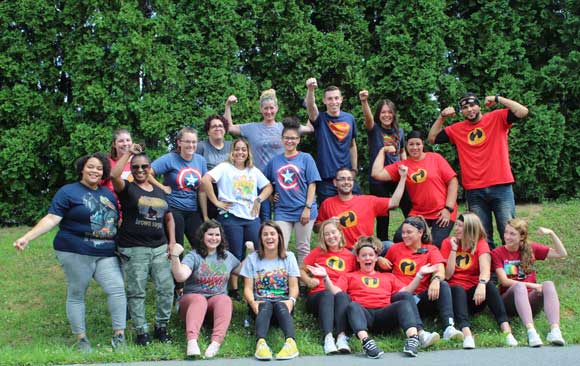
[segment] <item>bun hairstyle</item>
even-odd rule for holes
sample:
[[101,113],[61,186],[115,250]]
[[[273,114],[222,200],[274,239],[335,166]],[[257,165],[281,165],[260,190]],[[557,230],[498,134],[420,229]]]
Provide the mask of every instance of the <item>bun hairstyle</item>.
[[373,236],[360,236],[355,244],[354,249],[355,254],[358,255],[361,249],[365,247],[369,247],[373,249],[377,255],[382,252],[383,248],[383,243],[377,238]]
[[288,116],[290,117],[286,117],[282,120],[283,128],[282,134],[289,130],[294,130],[298,132],[300,127],[300,123],[297,117],[293,116]]
[[421,244],[428,244],[432,242],[430,230],[423,216],[412,216],[414,217],[409,217],[404,220],[403,224],[407,224],[414,227],[418,230],[423,232],[421,239]]
[[276,91],[273,89],[267,89],[261,93],[260,100],[260,106],[262,106],[265,102],[269,101],[273,101],[275,105],[278,105],[278,101],[276,95]]

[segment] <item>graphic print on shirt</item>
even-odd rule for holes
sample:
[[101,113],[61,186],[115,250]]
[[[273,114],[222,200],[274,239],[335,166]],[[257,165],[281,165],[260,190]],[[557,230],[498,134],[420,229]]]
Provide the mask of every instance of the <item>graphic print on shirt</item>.
[[257,271],[254,277],[255,281],[254,282],[255,292],[260,300],[276,300],[287,295],[289,290],[288,279],[288,272],[284,269],[278,269],[270,271],[261,270]]
[[328,268],[333,269],[333,270],[342,272],[346,270],[346,265],[345,261],[341,258],[337,256],[331,256],[326,259],[325,265],[326,264]]
[[378,288],[380,283],[380,282],[379,278],[374,277],[362,276],[361,279],[362,282],[366,287],[371,288]]
[[199,188],[201,181],[201,173],[197,169],[190,167],[185,167],[180,169],[177,175],[176,184],[179,190],[187,191],[196,190]]
[[202,262],[201,266],[197,272],[196,277],[202,293],[207,294],[216,294],[226,288],[229,276],[227,274],[227,267],[225,261],[221,260],[219,262],[213,263]]
[[456,261],[456,267],[457,267],[464,270],[468,269],[472,266],[473,262],[474,259],[472,254],[468,252],[458,252],[457,251],[455,263]]
[[[508,277],[515,278],[522,280],[526,278],[526,274],[523,269],[520,265],[520,261],[519,259],[517,260],[504,260],[504,264],[503,267],[505,272]],[[535,271],[535,266],[532,265],[530,269],[531,269],[532,272]]]
[[328,121],[327,124],[330,131],[335,135],[339,142],[341,142],[347,137],[351,127],[349,123],[345,122],[332,122]]
[[425,169],[421,168],[420,168],[410,175],[411,182],[414,183],[422,183],[426,181],[427,179],[427,172]]
[[[116,205],[111,202],[106,196],[99,196],[98,202],[94,195],[90,193],[86,193],[82,198],[84,206],[90,210],[90,219],[92,232],[84,240],[92,240],[97,247],[100,243],[99,240],[89,239],[89,237],[101,239],[111,239],[116,235],[117,227],[118,213],[116,209]],[[106,245],[110,244],[108,240]]]
[[285,190],[295,190],[300,188],[298,180],[300,171],[298,167],[293,164],[286,164],[278,169],[277,174],[277,180],[280,187]]
[[135,220],[135,225],[146,227],[152,227],[157,229],[161,229],[163,224],[162,217],[167,210],[168,206],[166,201],[155,197],[141,196],[138,201],[138,206],[139,216]]
[[[384,133],[382,133],[383,137],[383,146],[392,146],[396,148],[397,148],[399,140],[399,137],[396,135]],[[396,152],[393,154],[397,154],[399,152]]]
[[410,276],[415,275],[417,268],[416,262],[414,260],[410,259],[402,259],[399,264],[399,268],[402,274]]
[[338,215],[339,221],[342,227],[347,228],[355,226],[358,224],[358,218],[355,212],[353,211],[346,211]]
[[485,131],[481,128],[477,127],[468,133],[467,137],[467,141],[469,145],[478,145],[484,142],[486,138]]
[[234,190],[234,194],[235,200],[239,202],[244,204],[247,208],[252,208],[253,204],[253,194],[255,191],[255,184],[253,180],[249,178],[249,176],[245,174],[241,174],[234,177],[234,183],[233,181]]

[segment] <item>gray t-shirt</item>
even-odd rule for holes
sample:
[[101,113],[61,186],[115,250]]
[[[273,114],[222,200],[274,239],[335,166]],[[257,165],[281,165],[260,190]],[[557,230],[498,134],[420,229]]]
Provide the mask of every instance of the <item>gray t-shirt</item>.
[[284,152],[284,147],[282,143],[282,139],[283,123],[277,122],[271,126],[266,125],[261,122],[254,122],[240,125],[241,135],[249,141],[254,161],[254,165],[261,171],[264,172],[267,164],[273,157]]
[[210,297],[221,294],[226,294],[228,282],[231,273],[241,262],[232,254],[226,250],[226,259],[217,258],[217,253],[213,253],[204,258],[193,249],[184,258],[182,263],[192,269],[192,273],[189,278],[185,281],[184,289],[184,293],[195,293],[200,294],[206,297]]
[[224,145],[222,149],[218,149],[212,145],[209,141],[204,140],[199,142],[197,148],[196,153],[203,156],[206,160],[209,171],[220,163],[227,160],[231,149],[232,141],[224,140]]
[[259,259],[257,252],[249,254],[244,263],[240,274],[245,277],[254,279],[254,297],[256,301],[269,301],[274,302],[282,300],[287,300],[289,295],[289,286],[288,277],[300,277],[300,271],[294,253],[288,251],[285,259],[278,258],[274,259]]

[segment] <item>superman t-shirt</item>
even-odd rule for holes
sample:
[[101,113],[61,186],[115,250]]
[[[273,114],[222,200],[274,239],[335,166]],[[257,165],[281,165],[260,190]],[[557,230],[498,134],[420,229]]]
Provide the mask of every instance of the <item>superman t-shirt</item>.
[[345,167],[352,168],[351,162],[350,149],[352,140],[356,138],[356,125],[353,115],[341,111],[337,117],[332,117],[326,112],[320,112],[317,119],[312,123],[315,129],[315,136],[317,144],[317,148],[316,163],[322,179],[333,179],[337,170],[341,167]]

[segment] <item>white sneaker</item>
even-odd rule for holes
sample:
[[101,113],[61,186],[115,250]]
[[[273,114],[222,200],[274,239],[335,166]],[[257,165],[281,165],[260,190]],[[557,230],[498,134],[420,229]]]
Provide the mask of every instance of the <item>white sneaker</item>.
[[565,345],[565,341],[562,336],[560,328],[553,328],[547,335],[546,337],[547,341],[554,345],[561,346]]
[[216,356],[219,350],[220,346],[220,344],[214,341],[212,341],[205,351],[205,357],[208,358],[212,358]]
[[338,349],[336,345],[335,346],[335,341],[331,333],[330,333],[328,334],[327,334],[324,340],[324,353],[328,355],[329,354],[334,354],[338,353]]
[[511,347],[515,347],[518,346],[518,342],[515,338],[512,333],[508,333],[505,341],[507,346]]
[[189,357],[195,357],[200,356],[201,352],[197,342],[198,341],[194,339],[187,341],[187,347],[186,356]]
[[465,338],[464,337],[463,333],[455,328],[451,325],[449,325],[445,330],[443,336],[444,340],[450,340],[461,341]]
[[475,349],[475,344],[473,336],[465,336],[463,342],[463,349]]
[[342,334],[337,337],[336,343],[336,347],[337,347],[339,352],[342,353],[351,353],[351,350],[348,342],[348,338],[346,335]]
[[436,332],[430,332],[424,331],[418,334],[422,349],[423,348],[427,348],[438,342],[440,339],[440,335]]
[[539,347],[544,344],[543,343],[539,335],[536,331],[536,330],[532,328],[527,331],[528,337],[528,345],[531,347]]

